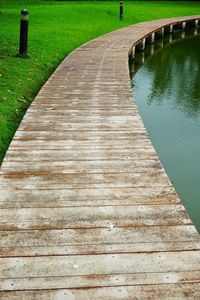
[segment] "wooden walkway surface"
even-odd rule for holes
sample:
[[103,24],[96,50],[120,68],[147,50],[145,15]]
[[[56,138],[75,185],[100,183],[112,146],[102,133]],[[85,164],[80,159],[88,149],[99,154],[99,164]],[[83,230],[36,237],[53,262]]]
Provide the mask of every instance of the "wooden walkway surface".
[[171,183],[164,171],[146,132],[133,99],[131,90],[128,63],[128,53],[132,45],[142,37],[162,26],[185,19],[191,19],[186,17],[142,23],[119,30],[96,39],[82,46],[66,58],[42,89],[27,112],[10,146],[2,166],[0,176],[0,299],[4,300],[55,299],[53,300],[92,299],[200,299],[200,239]]

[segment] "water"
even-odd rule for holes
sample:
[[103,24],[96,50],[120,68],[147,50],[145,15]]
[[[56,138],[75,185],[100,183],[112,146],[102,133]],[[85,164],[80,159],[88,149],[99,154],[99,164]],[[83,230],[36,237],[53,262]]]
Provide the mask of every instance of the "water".
[[[169,43],[170,38],[169,36],[155,45],[148,48],[145,53],[137,55],[135,62],[130,68],[134,71],[139,69],[132,79],[133,89],[133,93],[140,113],[155,148],[166,171],[198,231],[200,231],[200,50],[200,37],[195,31],[195,35],[186,34],[186,38],[181,38],[181,32],[174,36],[175,42]],[[154,54],[150,56],[150,52],[156,50]],[[146,60],[143,66],[140,64]],[[160,48],[164,43],[165,47]]]

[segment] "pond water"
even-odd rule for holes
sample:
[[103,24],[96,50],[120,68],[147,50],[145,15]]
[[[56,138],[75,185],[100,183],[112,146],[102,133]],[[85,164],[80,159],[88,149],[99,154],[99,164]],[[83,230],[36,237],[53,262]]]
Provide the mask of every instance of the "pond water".
[[178,32],[159,41],[154,45],[147,47],[144,53],[138,54],[130,66],[132,78],[133,93],[141,116],[154,146],[167,173],[189,214],[198,231],[200,231],[200,50],[200,36],[198,31],[193,29],[193,33],[189,32],[184,33]]

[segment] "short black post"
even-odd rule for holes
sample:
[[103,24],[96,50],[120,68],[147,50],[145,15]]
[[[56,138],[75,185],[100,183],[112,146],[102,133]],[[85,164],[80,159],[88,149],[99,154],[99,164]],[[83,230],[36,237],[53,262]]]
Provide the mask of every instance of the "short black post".
[[28,45],[28,27],[29,13],[27,9],[23,9],[21,12],[20,23],[20,37],[19,54],[21,56],[25,56],[27,55]]
[[120,0],[120,20],[124,19],[123,18],[123,0]]

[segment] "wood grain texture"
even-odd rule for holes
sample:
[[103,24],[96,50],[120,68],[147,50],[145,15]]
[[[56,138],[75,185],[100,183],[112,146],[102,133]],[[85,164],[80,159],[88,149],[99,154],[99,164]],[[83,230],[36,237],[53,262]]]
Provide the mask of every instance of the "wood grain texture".
[[200,16],[158,20],[137,24],[108,34],[94,40],[77,49],[66,58],[42,88],[25,115],[8,150],[0,171],[0,300],[24,300],[119,299],[200,299],[200,238],[185,209],[165,172],[153,147],[140,117],[131,92],[128,64],[128,55],[135,44],[153,32],[183,20],[196,20]]

